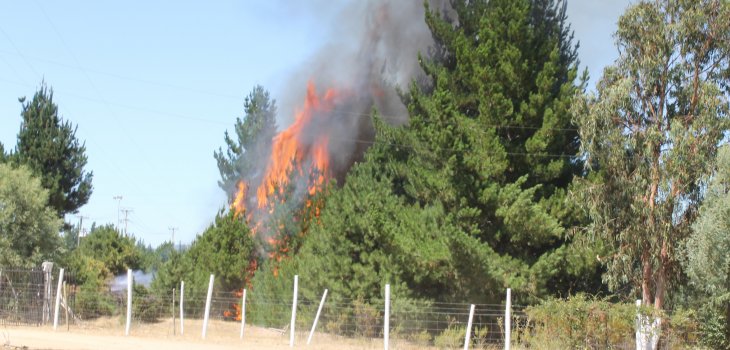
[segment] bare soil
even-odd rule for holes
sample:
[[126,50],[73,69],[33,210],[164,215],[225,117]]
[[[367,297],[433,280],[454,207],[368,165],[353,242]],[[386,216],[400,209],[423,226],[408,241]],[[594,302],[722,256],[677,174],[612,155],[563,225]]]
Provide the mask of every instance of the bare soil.
[[[206,339],[202,339],[202,320],[185,320],[184,334],[180,334],[179,319],[175,325],[174,334],[172,319],[152,324],[132,324],[129,337],[124,335],[125,326],[122,318],[104,318],[98,320],[68,327],[64,324],[54,331],[51,326],[4,326],[0,327],[2,349],[84,350],[88,349],[119,350],[126,349],[143,350],[164,350],[169,349],[182,350],[205,349],[219,350],[238,349],[289,349],[289,333],[270,329],[246,325],[243,339],[240,339],[240,323],[215,320],[209,322]],[[309,349],[383,349],[383,339],[353,339],[315,332],[310,346],[306,345],[309,330],[298,330],[295,342],[295,348],[305,347]],[[423,346],[401,342],[391,342],[393,349],[423,349]]]

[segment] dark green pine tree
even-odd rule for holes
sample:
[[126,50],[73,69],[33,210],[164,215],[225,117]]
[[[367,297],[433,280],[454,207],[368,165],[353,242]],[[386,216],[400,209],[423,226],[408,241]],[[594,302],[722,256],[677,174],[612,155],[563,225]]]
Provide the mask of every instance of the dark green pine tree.
[[436,42],[429,58],[420,58],[431,84],[425,89],[414,84],[408,97],[409,125],[397,129],[375,120],[376,138],[364,161],[351,170],[342,189],[334,191],[320,217],[292,264],[312,283],[312,296],[319,287],[350,297],[379,298],[382,294],[382,285],[389,282],[403,297],[482,302],[501,301],[506,287],[512,287],[522,303],[546,296],[600,288],[600,275],[593,248],[575,245],[574,229],[585,219],[566,197],[575,175],[581,175],[582,165],[578,156],[578,135],[570,111],[573,96],[584,87],[577,77],[577,57],[562,1],[532,0],[453,1],[456,20],[447,20],[438,13],[428,12],[426,20]]
[[257,166],[256,162],[260,162],[270,154],[271,141],[276,131],[276,101],[271,99],[269,93],[262,86],[256,85],[244,101],[244,118],[236,118],[235,131],[235,140],[226,130],[225,135],[225,141],[227,148],[225,152],[220,148],[214,154],[221,177],[218,185],[228,193],[233,193],[238,181],[242,179],[251,179]]
[[53,101],[53,90],[42,83],[32,100],[27,103],[23,97],[19,99],[22,105],[22,121],[15,151],[10,155],[10,159],[19,164],[27,165],[35,174],[41,178],[42,185],[49,190],[49,204],[61,217],[69,213],[76,213],[80,207],[87,203],[92,193],[92,181],[93,173],[84,171],[87,161],[85,145],[76,138],[76,128],[69,121],[65,121],[58,115],[58,107]]
[[[427,21],[436,41],[438,56],[421,64],[433,83],[429,90],[413,88],[410,103],[411,127],[451,173],[449,188],[453,190],[452,196],[440,198],[451,212],[461,213],[456,223],[498,254],[519,261],[520,270],[511,272],[512,285],[536,296],[597,288],[600,284],[593,253],[573,245],[571,232],[581,224],[582,215],[566,198],[574,176],[581,175],[582,164],[577,156],[579,145],[578,133],[570,110],[574,95],[584,87],[585,78],[578,80],[577,48],[565,12],[565,2],[560,0],[492,0],[487,1],[455,1],[453,5],[458,17],[458,24],[445,20],[438,13],[428,12]],[[413,200],[423,200],[416,195]]]

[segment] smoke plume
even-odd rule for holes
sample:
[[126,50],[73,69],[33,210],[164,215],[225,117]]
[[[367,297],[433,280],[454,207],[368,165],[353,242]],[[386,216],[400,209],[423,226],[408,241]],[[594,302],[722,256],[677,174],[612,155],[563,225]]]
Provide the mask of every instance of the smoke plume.
[[[245,212],[256,232],[270,238],[277,234],[256,228],[275,211],[269,203],[294,209],[299,207],[329,179],[334,178],[341,182],[352,164],[360,159],[373,140],[374,133],[371,118],[373,108],[388,123],[399,125],[407,122],[408,116],[400,94],[406,92],[412,82],[423,81],[423,73],[418,62],[419,53],[426,56],[433,42],[431,34],[425,23],[425,8],[420,0],[397,1],[373,0],[369,1],[352,1],[338,13],[331,27],[328,43],[293,74],[284,93],[278,95],[280,125],[289,125],[272,140],[272,154],[259,162],[261,168],[240,182],[233,206],[238,213]],[[445,1],[431,1],[431,9],[443,10]],[[294,186],[283,198],[269,198],[284,195],[276,187]],[[328,2],[321,2],[319,6],[330,6]],[[295,164],[298,169],[289,169],[290,164]]]

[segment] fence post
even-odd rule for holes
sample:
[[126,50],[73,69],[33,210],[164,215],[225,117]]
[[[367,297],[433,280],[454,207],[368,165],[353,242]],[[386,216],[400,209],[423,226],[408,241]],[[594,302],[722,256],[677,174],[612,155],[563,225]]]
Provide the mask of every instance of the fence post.
[[507,288],[506,300],[505,315],[504,323],[505,329],[505,350],[510,350],[511,346],[511,288]]
[[61,298],[62,286],[64,271],[62,267],[59,272],[59,277],[56,296],[55,305],[54,319],[53,324],[53,329],[56,330],[58,325],[59,310]]
[[205,308],[204,320],[202,330],[202,339],[205,339],[207,331],[207,327],[209,318],[210,307],[214,280],[214,276],[212,273],[210,276]]
[[172,301],[171,309],[172,319],[173,332],[173,336],[176,335],[175,314],[175,302],[176,290],[177,289],[173,288]]
[[296,311],[297,304],[298,288],[298,275],[295,275],[294,277],[293,300],[291,317],[290,330],[290,347],[294,346],[295,329]]
[[127,295],[127,315],[126,321],[125,336],[128,336],[130,331],[132,311],[132,299],[133,279],[132,270],[128,268],[127,279],[128,288]]
[[70,329],[69,318],[69,308],[67,296],[67,287],[65,281],[63,283],[63,303],[65,311],[65,319],[67,327],[67,331],[71,330]]
[[180,307],[179,305],[180,311],[179,309],[180,315],[180,325],[181,335],[184,335],[184,309],[183,305],[184,301],[184,281],[181,281],[180,294]]
[[387,350],[389,349],[389,325],[390,303],[390,285],[386,283],[385,288],[385,299],[384,322],[384,349]]
[[244,333],[246,314],[246,290],[244,287],[243,292],[242,301],[241,318],[241,322],[240,339],[243,339]]
[[325,289],[314,320],[313,325],[311,330],[307,341],[307,345],[309,345],[311,341],[314,332],[322,309],[329,289]]
[[464,350],[468,350],[469,348],[471,336],[471,331],[473,322],[473,318],[475,310],[475,305],[471,303],[468,321],[465,338],[464,345]]

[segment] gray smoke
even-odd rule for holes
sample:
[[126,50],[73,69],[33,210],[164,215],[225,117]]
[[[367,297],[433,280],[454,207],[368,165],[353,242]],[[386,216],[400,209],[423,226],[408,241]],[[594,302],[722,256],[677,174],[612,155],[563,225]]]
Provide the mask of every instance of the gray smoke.
[[[351,95],[340,105],[336,106],[335,115],[329,118],[330,147],[334,172],[338,175],[345,173],[354,161],[359,159],[373,137],[370,116],[373,108],[377,109],[380,116],[394,126],[407,122],[408,115],[398,91],[406,92],[414,80],[420,80],[423,74],[418,62],[419,53],[426,55],[433,41],[424,19],[425,15],[423,2],[419,0],[395,1],[373,0],[369,1],[352,1],[337,14],[332,24],[328,43],[316,54],[304,63],[292,77],[284,94],[278,97],[280,109],[280,125],[288,125],[305,98],[307,82],[312,81],[321,95],[328,87],[346,91]],[[321,2],[318,6],[327,6],[328,2]],[[435,8],[443,7],[440,1]],[[319,8],[316,3],[311,7]]]
[[[277,95],[279,124],[282,131],[293,122],[296,111],[301,109],[306,95],[307,84],[311,82],[315,85],[318,95],[322,96],[331,87],[342,94],[331,112],[315,117],[302,136],[301,143],[310,146],[325,136],[329,139],[330,170],[340,183],[353,163],[361,159],[366,149],[372,144],[374,132],[370,116],[374,108],[387,123],[400,126],[408,121],[408,114],[400,95],[406,93],[412,82],[423,81],[423,73],[418,61],[419,53],[426,57],[433,43],[432,36],[425,22],[425,9],[422,0],[389,1],[385,0],[352,1],[339,9],[331,24],[330,35],[326,44],[314,55],[303,63],[288,80],[286,91]],[[285,205],[291,211],[302,205],[307,193],[308,179],[306,175],[291,180],[294,188]],[[260,184],[255,179],[264,172],[268,159],[261,161],[261,170],[248,179],[251,189],[246,208],[256,208],[255,189]],[[333,6],[330,1],[305,2],[309,8],[303,9],[301,4],[293,5],[295,11],[316,16],[318,9]],[[271,213],[259,210],[252,213],[254,222],[264,222]],[[445,9],[446,0],[433,0],[430,8],[441,11]],[[260,231],[264,236],[270,233]]]
[[[151,283],[154,278],[155,274],[153,273],[147,273],[141,270],[135,270],[132,272],[133,278],[133,284],[140,284],[147,288],[151,287]],[[126,291],[128,282],[127,278],[127,274],[120,274],[122,275],[115,276],[114,279],[109,282],[109,287],[112,292],[117,292]]]

